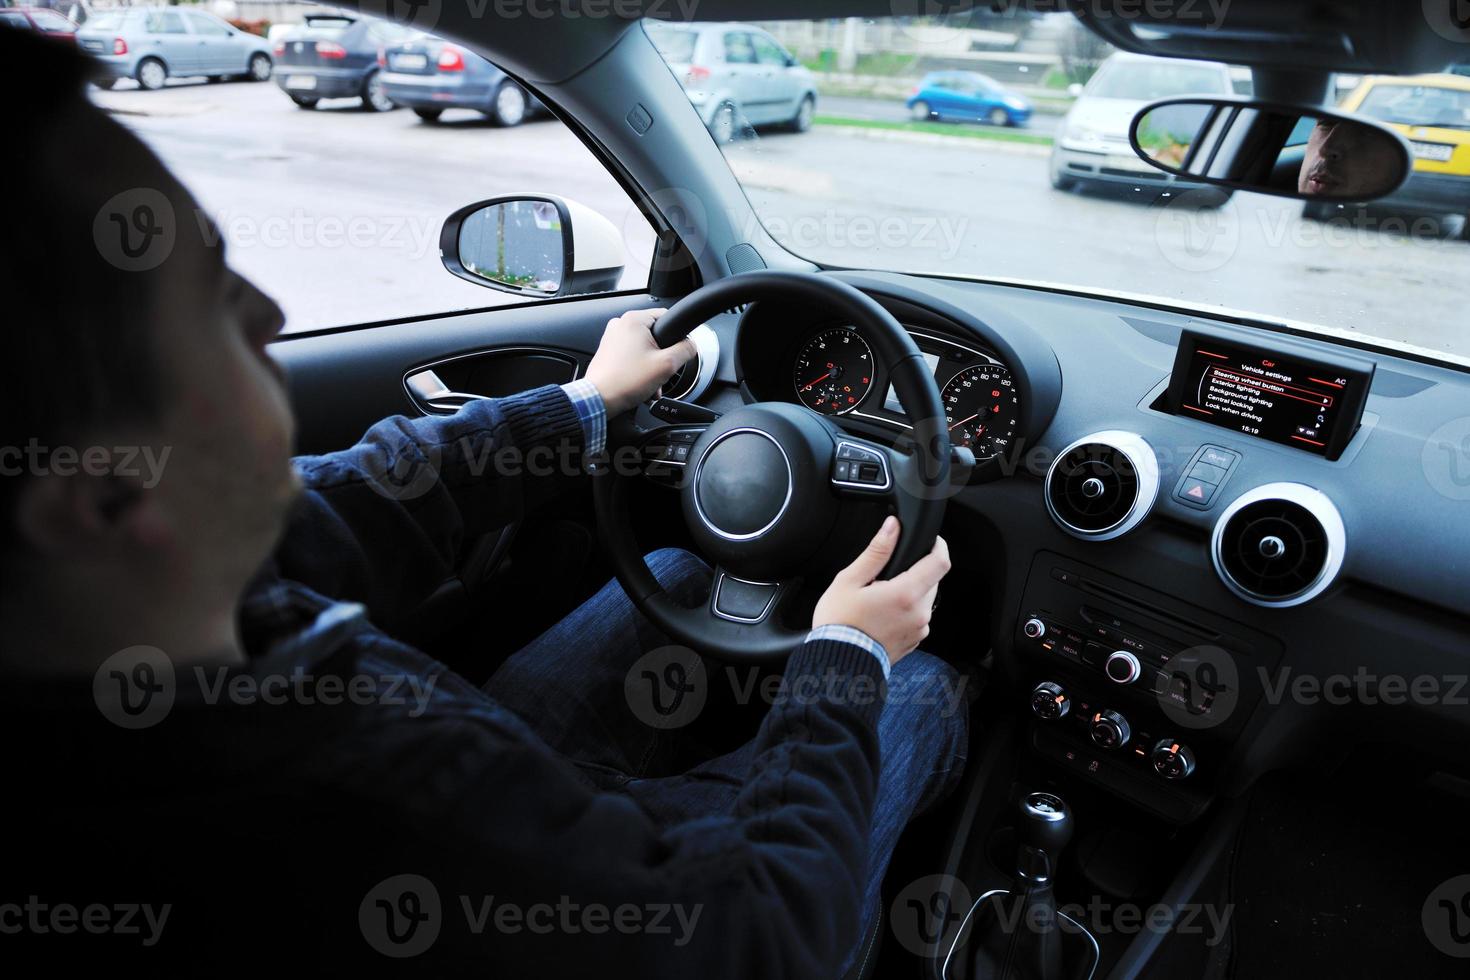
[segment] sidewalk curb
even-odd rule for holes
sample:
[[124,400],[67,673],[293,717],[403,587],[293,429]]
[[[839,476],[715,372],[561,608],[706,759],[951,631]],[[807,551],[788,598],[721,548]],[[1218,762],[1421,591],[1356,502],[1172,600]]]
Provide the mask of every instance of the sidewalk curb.
[[825,133],[839,133],[857,138],[931,145],[981,147],[999,152],[1031,157],[1049,157],[1052,146],[1042,144],[958,136],[909,131],[826,124],[818,122],[812,128],[820,129]]

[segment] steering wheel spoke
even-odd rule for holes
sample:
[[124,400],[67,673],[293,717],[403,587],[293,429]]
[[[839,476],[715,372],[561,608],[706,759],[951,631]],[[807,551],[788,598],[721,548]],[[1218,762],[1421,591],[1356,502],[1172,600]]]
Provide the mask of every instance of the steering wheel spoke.
[[654,430],[645,437],[639,447],[639,454],[643,467],[643,476],[655,482],[677,488],[683,484],[694,445],[708,427],[707,425],[671,425]]
[[795,592],[795,583],[779,581],[758,581],[739,577],[719,566],[714,572],[709,605],[710,614],[716,618],[736,623],[756,625],[779,620],[779,611]]

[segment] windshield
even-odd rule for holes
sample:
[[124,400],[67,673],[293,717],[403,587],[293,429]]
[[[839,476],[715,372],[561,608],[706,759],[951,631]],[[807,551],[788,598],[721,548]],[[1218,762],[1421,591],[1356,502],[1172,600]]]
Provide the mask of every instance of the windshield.
[[1222,93],[1228,90],[1226,77],[1219,69],[1207,66],[1127,61],[1108,65],[1087,89],[1086,94],[1094,97],[1145,101],[1174,96],[1204,93]]
[[698,35],[692,31],[664,27],[650,23],[647,33],[664,60],[671,64],[690,64],[693,60]]
[[1470,91],[1466,91],[1420,85],[1378,84],[1367,93],[1358,110],[1363,114],[1384,122],[1418,126],[1430,126],[1442,128],[1470,128]]
[[[822,265],[1024,282],[1134,297],[1207,313],[1234,313],[1464,356],[1470,354],[1464,286],[1470,251],[1470,145],[1415,143],[1416,172],[1401,192],[1369,209],[1178,183],[1139,160],[1128,144],[1129,125],[1140,103],[1190,92],[1248,92],[1248,68],[1154,62],[1116,53],[1071,18],[1014,14],[983,17],[975,10],[964,18],[760,22],[800,63],[738,109],[748,127],[722,132],[720,114],[698,106],[767,233],[791,252]],[[1371,91],[1369,106],[1395,105],[1416,118],[1461,118],[1465,95],[1421,86]],[[1002,101],[948,99],[928,81],[953,75],[956,60],[1002,84],[1010,97]],[[1345,99],[1363,79],[1344,75],[1334,79],[1333,101]],[[800,100],[813,88],[817,94],[810,126],[803,129]]]

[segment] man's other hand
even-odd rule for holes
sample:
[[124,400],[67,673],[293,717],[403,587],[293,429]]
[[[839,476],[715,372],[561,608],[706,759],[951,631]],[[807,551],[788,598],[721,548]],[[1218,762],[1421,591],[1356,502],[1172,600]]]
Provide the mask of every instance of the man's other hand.
[[816,605],[812,626],[843,625],[859,629],[883,645],[892,666],[929,635],[929,624],[940,581],[950,568],[949,550],[943,538],[937,537],[932,551],[907,570],[887,581],[875,581],[891,557],[899,537],[899,521],[890,515],[864,551],[848,566],[839,572]]
[[696,354],[693,342],[686,339],[666,349],[657,347],[651,333],[652,326],[667,310],[659,308],[631,311],[609,322],[585,376],[598,390],[609,417],[618,415],[650,397]]

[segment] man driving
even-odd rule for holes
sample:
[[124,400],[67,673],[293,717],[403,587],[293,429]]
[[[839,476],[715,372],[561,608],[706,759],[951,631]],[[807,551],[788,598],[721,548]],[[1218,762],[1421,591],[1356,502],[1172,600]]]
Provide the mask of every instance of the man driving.
[[1297,192],[1310,196],[1324,196],[1342,200],[1369,200],[1382,194],[1391,187],[1401,166],[1400,154],[1392,139],[1376,129],[1350,121],[1323,117],[1318,120],[1310,133],[1297,181]]
[[[559,460],[598,453],[610,418],[642,402],[690,355],[686,344],[659,350],[649,331],[660,310],[634,311],[610,322],[582,380],[466,405],[453,417],[387,418],[342,453],[292,459],[292,412],[268,346],[283,325],[279,308],[227,265],[216,235],[189,194],[143,145],[84,98],[85,61],[23,36],[0,37],[0,67],[13,91],[37,76],[52,80],[11,105],[23,144],[2,246],[13,372],[3,390],[3,656],[11,807],[20,827],[0,924],[55,956],[244,968],[308,963],[524,976],[839,976],[880,905],[880,884],[901,830],[955,785],[968,746],[964,701],[895,695],[959,687],[944,662],[918,651],[949,558],[944,540],[906,572],[878,581],[900,533],[892,517],[823,594],[755,736],[730,752],[689,763],[676,740],[630,711],[623,684],[638,659],[669,646],[613,583],[477,684],[403,642],[394,631],[456,569],[468,541],[516,519],[576,474],[480,473],[473,461],[548,447]],[[692,605],[705,600],[710,570],[688,552],[657,551],[648,562],[665,590]],[[114,234],[160,228],[174,238],[165,260],[149,269],[117,260]],[[412,500],[381,493],[375,476],[432,456],[437,480]],[[132,907],[134,930],[80,928],[56,910],[96,908],[116,927]]]

